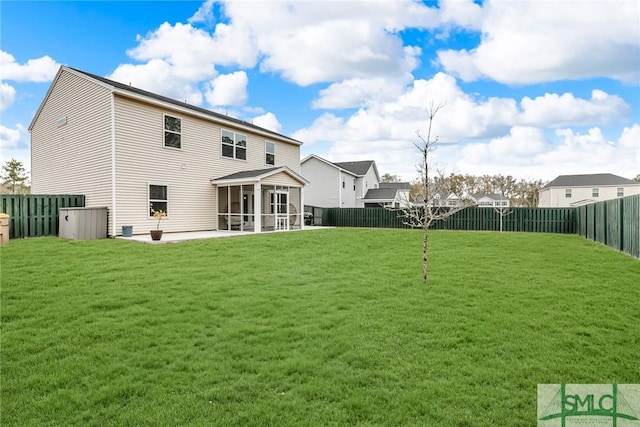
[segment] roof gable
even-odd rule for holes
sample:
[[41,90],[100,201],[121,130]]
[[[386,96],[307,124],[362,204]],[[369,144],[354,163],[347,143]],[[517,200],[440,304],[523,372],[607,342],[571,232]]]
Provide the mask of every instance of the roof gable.
[[341,167],[337,164],[329,161],[321,157],[314,154],[311,154],[303,159],[301,162],[301,166],[302,165],[312,159],[316,160],[326,165],[341,171],[357,177],[358,176],[351,171],[350,171]]
[[398,189],[388,188],[380,188],[376,189],[369,189],[366,194],[364,198],[365,201],[376,200],[395,200],[397,193]]
[[233,173],[219,178],[211,179],[211,183],[216,185],[223,184],[221,185],[244,182],[258,182],[264,179],[279,173],[285,173],[293,178],[303,184],[308,184],[309,182],[303,177],[286,166],[278,167],[254,170],[250,170]]
[[364,176],[368,172],[371,167],[375,165],[375,161],[371,160],[367,160],[365,161],[338,162],[333,162],[339,167],[349,171],[356,175],[360,176]]

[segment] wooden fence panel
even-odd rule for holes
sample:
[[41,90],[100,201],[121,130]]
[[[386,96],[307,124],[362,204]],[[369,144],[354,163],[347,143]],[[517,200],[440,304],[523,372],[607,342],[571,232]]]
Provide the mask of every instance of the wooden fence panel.
[[640,258],[640,195],[636,195],[622,198],[622,218],[620,221],[622,227],[621,234],[621,250],[635,257]]
[[605,244],[620,251],[622,250],[622,232],[623,228],[622,217],[623,199],[615,199],[603,202],[605,212],[604,212],[606,220],[604,225],[605,229],[606,240]]
[[[508,214],[503,216],[503,230],[510,231],[543,232],[570,234],[575,233],[575,217],[574,208],[511,208]],[[398,212],[380,208],[327,208],[326,213],[326,225],[333,226],[357,227],[407,228]],[[431,229],[458,230],[495,231],[500,230],[500,214],[492,208],[470,207],[457,212],[445,220],[432,222]]]
[[0,212],[7,213],[10,217],[10,238],[13,239],[27,237],[35,237],[53,235],[58,235],[58,209],[66,207],[84,207],[85,203],[85,199],[83,195],[0,195]]

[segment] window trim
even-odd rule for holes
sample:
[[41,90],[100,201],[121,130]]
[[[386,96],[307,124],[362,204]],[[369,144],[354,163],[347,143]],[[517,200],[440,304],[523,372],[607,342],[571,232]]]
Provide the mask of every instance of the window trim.
[[565,188],[565,198],[572,198],[572,190],[571,188],[567,188],[566,190]]
[[[183,118],[171,114],[163,113],[163,122],[162,143],[164,148],[174,149],[178,150],[182,150],[182,124]],[[180,132],[169,130],[166,129],[166,117],[169,117],[180,120]],[[167,144],[166,139],[166,132],[167,132],[179,135],[179,147],[175,147]]]
[[617,187],[616,193],[617,195],[617,197],[624,197],[624,187]]
[[599,188],[592,188],[592,197],[597,198],[599,197]]
[[[147,201],[148,219],[155,219],[151,213],[151,207],[154,201],[166,203],[166,209],[164,209],[165,214],[165,218],[169,217],[169,184],[151,183],[147,183]],[[162,187],[166,187],[166,200],[158,199],[151,199],[151,186]]]
[[[243,161],[247,162],[248,144],[248,136],[246,133],[242,133],[227,129],[222,128],[220,132],[220,136],[221,148],[220,155],[222,158]],[[223,132],[227,132],[233,134],[233,145],[223,142]],[[233,156],[228,156],[224,155],[224,150],[223,150],[225,146],[231,146],[233,149]],[[245,146],[238,146],[238,135],[244,136],[244,140]],[[244,150],[244,158],[238,158],[238,150],[239,148]]]
[[[276,160],[276,143],[268,140],[265,140],[265,146],[264,144],[265,152],[265,156],[264,161],[265,159],[265,165],[268,165],[275,166]],[[273,157],[273,163],[269,163],[268,160],[268,156],[270,153]],[[273,148],[272,152],[269,152],[267,147],[270,143],[273,147]]]

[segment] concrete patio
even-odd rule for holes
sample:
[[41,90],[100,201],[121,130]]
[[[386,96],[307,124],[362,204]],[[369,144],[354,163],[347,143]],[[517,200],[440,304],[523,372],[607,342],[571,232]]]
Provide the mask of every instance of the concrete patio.
[[197,240],[206,239],[255,235],[270,233],[283,233],[318,230],[331,228],[332,227],[309,226],[305,226],[304,228],[296,230],[270,231],[261,233],[238,231],[217,230],[205,231],[183,232],[163,233],[161,240],[157,241],[153,241],[149,233],[134,235],[131,237],[126,237],[118,236],[115,238],[119,239],[154,244],[174,243]]

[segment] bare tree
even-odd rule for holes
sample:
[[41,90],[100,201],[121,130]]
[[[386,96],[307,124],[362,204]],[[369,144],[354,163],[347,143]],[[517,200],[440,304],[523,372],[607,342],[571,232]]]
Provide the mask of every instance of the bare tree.
[[408,225],[414,228],[422,228],[423,232],[422,251],[422,281],[426,284],[428,280],[428,230],[432,223],[439,220],[444,220],[468,205],[467,201],[457,195],[450,197],[453,193],[449,192],[449,186],[445,174],[431,165],[429,155],[436,147],[439,137],[432,138],[432,126],[435,116],[444,105],[431,102],[427,109],[428,127],[426,138],[417,131],[416,133],[421,142],[414,144],[421,154],[421,161],[418,166],[419,178],[414,188],[416,192],[416,203],[405,203],[406,207],[398,210],[404,224]]
[[500,232],[503,232],[503,218],[508,215],[514,212],[509,206],[505,206],[504,203],[509,200],[505,196],[505,187],[503,184],[500,188],[500,196],[501,196],[499,201],[497,201],[498,205],[493,207],[494,211],[499,215],[499,222]]

